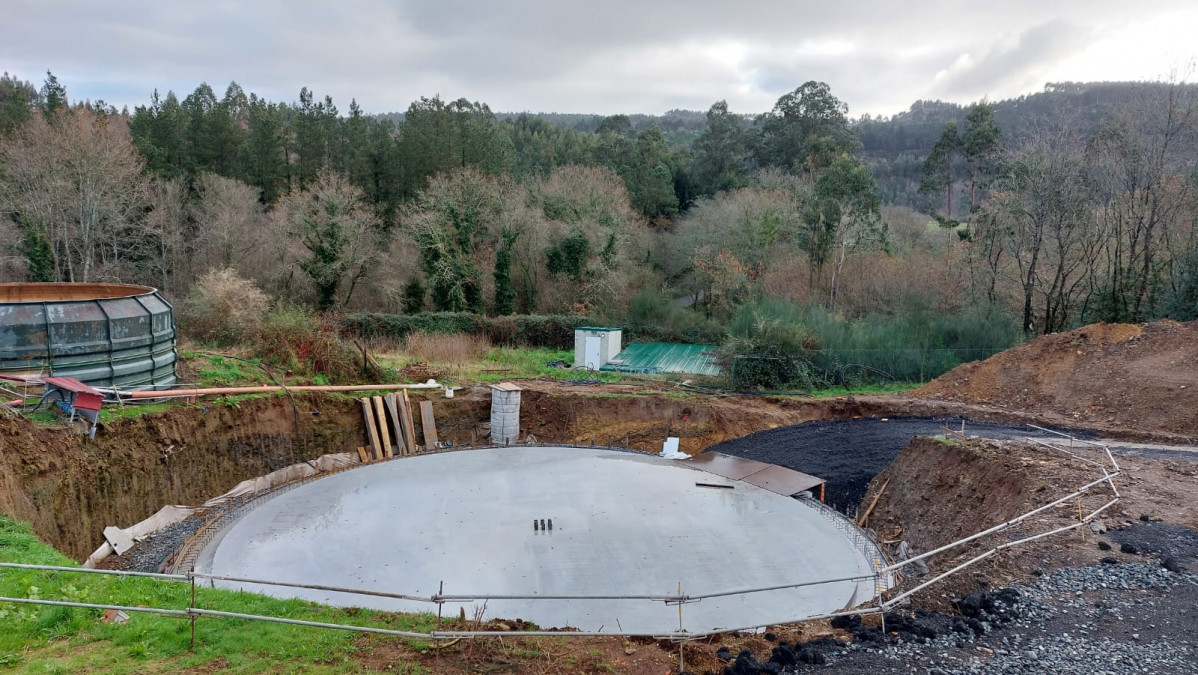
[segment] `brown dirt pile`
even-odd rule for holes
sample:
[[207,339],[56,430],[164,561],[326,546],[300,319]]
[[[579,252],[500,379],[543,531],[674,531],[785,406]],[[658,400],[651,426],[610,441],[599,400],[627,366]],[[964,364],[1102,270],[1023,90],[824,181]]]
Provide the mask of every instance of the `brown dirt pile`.
[[1095,324],[1064,333],[1043,336],[981,362],[962,365],[910,394],[917,398],[988,405],[1007,409],[1056,414],[1069,423],[1088,426],[1109,426],[1148,432],[1162,432],[1192,437],[1198,434],[1198,322],[1179,323],[1168,320],[1140,325],[1116,324]]
[[[877,497],[877,502],[866,523],[882,541],[906,540],[917,554],[982,531],[1061,498],[1102,475],[1098,467],[1071,458],[1067,454],[1024,442],[952,438],[948,440],[916,437],[893,462],[872,481],[861,508],[862,514]],[[1123,561],[1142,560],[1140,556],[1120,553],[1118,542],[1107,533],[1095,534],[1088,525],[1011,548],[929,589],[921,599],[933,608],[952,595],[972,590],[980,584],[998,587],[1029,577],[1034,571],[1095,564],[1107,556]],[[1191,496],[1198,467],[1193,463],[1119,456],[1120,475],[1114,478],[1122,499],[1100,516],[1102,527],[1114,530],[1141,524],[1141,519],[1193,527],[1198,524],[1198,508]],[[997,545],[1079,522],[1079,502],[1075,499],[1042,512],[1005,531],[984,537],[928,560],[933,572],[944,571]],[[1109,488],[1101,484],[1080,498],[1080,510],[1087,515],[1113,498]],[[1074,452],[1096,462],[1101,458],[1099,451],[1077,446]]]
[[[916,437],[890,466],[872,481],[861,509],[862,513],[882,493],[866,524],[884,540],[906,539],[916,551],[927,551],[1001,523],[1069,493],[1100,475],[1096,467],[1091,471],[1063,455],[1021,444],[974,440],[940,439]],[[1047,523],[1055,523],[1060,515],[1077,520],[1076,504],[1069,512],[1048,512]],[[1094,508],[1103,503],[1096,495]]]

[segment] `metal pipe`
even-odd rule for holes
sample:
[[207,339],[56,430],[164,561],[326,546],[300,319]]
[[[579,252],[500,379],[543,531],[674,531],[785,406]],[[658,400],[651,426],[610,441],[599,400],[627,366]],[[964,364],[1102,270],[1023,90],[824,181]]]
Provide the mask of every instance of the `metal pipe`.
[[1086,463],[1101,467],[1102,463],[1077,455],[1063,448],[1058,447],[1031,437],[1025,437],[1025,440],[1032,442],[1055,451],[1061,452],[1073,458]]
[[419,596],[362,589],[357,589],[329,586],[323,585],[276,581],[198,573],[192,573],[191,576],[195,578],[271,586],[309,589],[388,598],[433,603],[437,601],[434,597]]
[[673,603],[685,601],[691,599],[684,596],[618,595],[483,595],[468,595],[458,594],[454,595],[436,595],[431,598],[431,602],[465,602],[499,600],[642,600]]
[[[743,626],[732,628],[721,628],[692,635],[692,637],[701,637],[754,630],[794,622],[790,620],[786,620],[747,626]],[[881,607],[869,607],[860,609],[836,612],[813,616],[802,619],[803,622],[821,620],[844,616],[863,616],[882,613]]]
[[975,563],[985,559],[993,555],[997,552],[994,548],[980,555],[921,584],[910,590],[898,595],[886,602],[882,603],[882,608],[889,608],[903,599]]
[[134,607],[118,605],[58,601],[24,598],[0,597],[0,603],[6,602],[28,604],[58,606],[91,609],[116,610],[116,611],[149,613],[172,616],[188,616],[188,610],[176,610],[146,607]]
[[421,633],[378,628],[319,622],[307,621],[277,617],[202,609],[197,608],[183,611],[184,615],[190,615],[251,620],[323,628],[382,634],[415,639],[442,639],[435,636],[431,633]]
[[1104,449],[1108,458],[1111,462],[1113,467],[1117,472],[1121,471],[1121,470],[1114,457],[1110,450],[1110,447],[1107,445],[1103,445],[1103,449]]
[[278,392],[287,390],[294,391],[341,392],[360,391],[375,391],[409,389],[440,389],[444,387],[433,380],[422,384],[381,384],[359,385],[311,385],[286,387],[278,386],[234,387],[181,389],[158,391],[139,391],[121,392],[108,388],[96,388],[107,393],[118,393],[128,399],[192,397],[206,395],[228,395]]
[[795,588],[845,582],[856,582],[874,579],[876,574],[849,577],[803,582],[758,588],[744,589],[687,596],[686,601],[693,601],[721,597]]
[[608,637],[616,636],[641,637],[660,639],[677,639],[701,637],[710,634],[705,632],[697,634],[685,632],[620,632],[616,633],[577,631],[433,631],[421,637],[436,639],[449,639],[469,637]]
[[187,580],[187,575],[142,572],[118,570],[107,570],[73,567],[41,565],[0,562],[0,568],[24,569],[44,571],[56,571],[74,573],[101,574],[103,575],[141,577],[183,581]]

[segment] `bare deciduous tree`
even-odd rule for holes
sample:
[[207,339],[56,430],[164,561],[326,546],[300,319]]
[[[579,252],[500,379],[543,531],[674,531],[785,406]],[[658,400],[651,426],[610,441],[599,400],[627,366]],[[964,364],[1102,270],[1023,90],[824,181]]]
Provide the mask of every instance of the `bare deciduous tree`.
[[53,124],[38,115],[24,125],[0,147],[0,164],[4,167],[0,182],[0,209],[45,226],[52,245],[56,279],[85,282],[100,277],[116,277],[129,249],[127,235],[139,225],[148,196],[148,180],[142,173],[143,160],[130,142],[124,119],[118,116],[98,116],[83,107],[56,112]]

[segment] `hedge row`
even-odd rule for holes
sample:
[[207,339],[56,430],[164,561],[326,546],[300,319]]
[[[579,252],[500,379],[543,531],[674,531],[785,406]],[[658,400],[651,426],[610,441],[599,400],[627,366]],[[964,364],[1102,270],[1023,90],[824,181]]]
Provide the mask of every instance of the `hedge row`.
[[[455,334],[464,333],[484,335],[495,345],[513,347],[536,347],[569,350],[574,349],[574,332],[577,327],[605,324],[595,319],[569,315],[518,315],[491,317],[470,313],[439,312],[435,313],[398,314],[362,313],[347,315],[342,318],[342,328],[347,333],[365,338],[386,337],[401,339],[414,332],[441,334]],[[725,336],[721,334],[684,333],[654,326],[624,326],[623,342],[664,342],[702,344],[720,344]]]

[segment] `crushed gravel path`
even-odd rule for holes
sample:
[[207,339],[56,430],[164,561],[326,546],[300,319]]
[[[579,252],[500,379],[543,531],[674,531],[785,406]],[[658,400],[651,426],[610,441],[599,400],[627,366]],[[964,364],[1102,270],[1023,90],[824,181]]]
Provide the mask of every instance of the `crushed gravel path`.
[[869,626],[842,625],[855,637],[849,645],[827,638],[810,643],[777,647],[772,653],[744,654],[729,659],[724,675],[821,672],[872,675],[883,673],[925,673],[929,675],[967,673],[1053,673],[1087,675],[1134,673],[1198,673],[1198,575],[1171,572],[1153,562],[1062,569],[990,595],[971,594],[960,603],[963,615],[957,617],[921,612],[901,612],[888,617],[888,636]]

